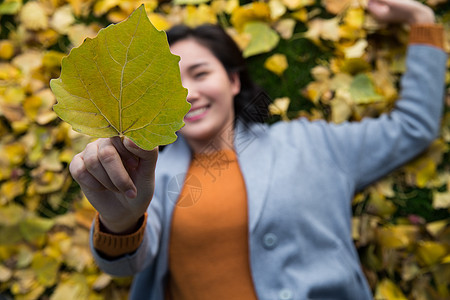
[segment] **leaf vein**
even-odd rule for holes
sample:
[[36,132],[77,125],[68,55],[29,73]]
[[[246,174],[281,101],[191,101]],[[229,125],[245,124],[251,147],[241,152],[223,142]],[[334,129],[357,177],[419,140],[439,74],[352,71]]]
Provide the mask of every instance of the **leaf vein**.
[[[167,67],[164,72],[156,79],[152,82],[152,84],[148,86],[144,92],[135,100],[129,104],[124,107],[123,106],[123,110],[127,109],[137,103],[141,98],[145,96],[150,89],[168,72]],[[131,82],[128,84],[131,84],[132,80]],[[165,101],[164,106],[166,103]],[[140,76],[142,74],[141,72]],[[134,78],[133,81],[135,80]]]
[[99,115],[98,113],[94,112],[86,111],[78,110],[70,109],[71,112],[80,113],[95,115]]
[[135,36],[141,20],[141,14],[139,14],[139,18],[136,25],[135,29],[132,35],[129,43],[127,47],[125,58],[125,62],[122,68],[121,75],[120,87],[119,106],[119,129],[121,130],[118,132],[123,134],[122,129],[122,114],[123,110],[122,106],[123,96],[123,88],[124,90],[123,82],[125,70],[125,68],[128,62],[128,59],[129,51],[133,42]]
[[104,37],[105,43],[105,45],[108,53],[112,60],[117,64],[121,66],[121,65],[112,55],[109,48],[109,45],[106,33],[105,35],[105,39]]
[[[153,63],[156,58],[155,56],[152,60],[143,71],[134,78],[129,83],[124,86],[124,88],[130,85],[131,84],[145,73],[146,73],[148,69],[152,66]],[[163,72],[160,75],[154,82],[157,82],[163,76],[168,72],[168,68],[165,68]],[[146,92],[148,89],[147,87],[147,89]]]
[[[124,132],[124,134],[129,131],[133,131],[141,129],[143,129],[148,126],[154,124],[152,124],[155,119],[162,113],[162,109],[160,110],[159,110],[157,114],[146,124],[140,127],[136,128],[131,128],[132,125],[127,128]],[[162,105],[164,107],[167,103],[169,100],[169,98],[166,98],[166,99]],[[137,119],[134,123],[133,121],[133,126],[137,121]]]
[[143,71],[139,74],[123,87],[124,88],[128,87],[131,84],[145,73],[146,73],[146,72],[151,65],[152,65],[155,58],[152,59],[152,60]]
[[117,131],[117,130],[112,124],[109,120],[103,113],[97,105],[93,100],[91,95],[79,72],[79,70],[76,65],[77,64],[73,64],[77,74],[77,76],[82,84],[88,95],[91,102],[96,108],[99,112],[101,116],[103,116],[108,123]]
[[113,98],[117,101],[119,101],[119,99],[117,99],[117,98],[113,93],[107,82],[105,77],[102,72],[98,64],[96,59],[93,60],[96,66],[98,71],[100,74],[103,81],[108,89],[109,92]]
[[[147,131],[148,133],[154,135],[163,137],[167,137],[164,135],[158,134],[154,132],[150,131]],[[151,141],[148,139],[143,135],[141,134],[143,133],[139,133],[140,136],[147,141]]]

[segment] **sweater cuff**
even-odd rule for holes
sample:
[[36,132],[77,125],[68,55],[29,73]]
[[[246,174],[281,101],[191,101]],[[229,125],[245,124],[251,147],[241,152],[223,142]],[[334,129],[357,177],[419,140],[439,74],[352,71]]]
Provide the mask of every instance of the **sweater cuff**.
[[443,26],[438,24],[420,24],[416,25],[412,25],[410,33],[409,42],[411,44],[423,44],[438,47],[436,48],[444,49],[444,33]]
[[110,258],[116,258],[123,255],[132,253],[132,252],[136,251],[142,242],[144,236],[147,219],[147,212],[142,216],[139,221],[139,228],[133,233],[125,235],[118,235],[107,233],[101,231],[101,225],[98,212],[94,221],[93,243],[93,247],[103,256]]

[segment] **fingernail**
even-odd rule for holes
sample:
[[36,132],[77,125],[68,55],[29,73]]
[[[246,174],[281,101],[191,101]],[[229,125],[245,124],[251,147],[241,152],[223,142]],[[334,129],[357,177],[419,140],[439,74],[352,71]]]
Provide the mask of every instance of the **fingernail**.
[[126,191],[125,194],[128,198],[135,198],[137,196],[136,192],[132,189],[130,189]]
[[128,147],[139,149],[139,148],[131,139],[127,138],[125,138],[124,143],[126,143]]

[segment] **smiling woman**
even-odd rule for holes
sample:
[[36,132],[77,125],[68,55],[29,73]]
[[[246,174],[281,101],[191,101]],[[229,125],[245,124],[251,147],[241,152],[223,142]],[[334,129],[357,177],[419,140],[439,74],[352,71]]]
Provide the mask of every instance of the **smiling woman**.
[[183,86],[188,89],[187,101],[191,104],[191,109],[185,117],[185,126],[179,131],[186,139],[194,152],[199,153],[206,148],[208,144],[213,143],[217,149],[222,149],[231,148],[233,144],[234,111],[233,106],[234,96],[238,94],[240,90],[240,82],[237,73],[228,74],[220,61],[208,49],[201,45],[193,39],[185,39],[171,45],[171,52],[181,57],[180,66],[180,70]]
[[360,265],[351,234],[351,202],[356,192],[414,157],[436,137],[441,117],[446,56],[442,48],[442,27],[434,24],[434,16],[426,6],[411,0],[371,0],[369,10],[378,20],[411,24],[410,43],[406,62],[408,70],[403,77],[401,95],[392,112],[375,119],[365,119],[357,123],[330,124],[299,119],[270,126],[258,122],[267,110],[267,105],[259,105],[257,88],[251,83],[237,47],[221,28],[211,25],[196,28],[177,27],[168,32],[172,52],[180,56],[181,81],[188,90],[187,100],[193,105],[185,118],[186,126],[180,130],[178,139],[158,155],[157,150],[144,151],[127,139],[101,139],[91,144],[71,162],[71,172],[82,188],[86,196],[99,212],[92,230],[92,251],[97,262],[104,271],[116,275],[135,275],[130,299],[373,299]]
[[255,85],[248,72],[247,66],[240,50],[231,37],[221,27],[205,25],[192,28],[187,26],[179,25],[171,28],[167,33],[169,44],[173,45],[178,41],[186,39],[188,37],[193,39],[200,45],[207,49],[218,59],[229,75],[234,73],[238,74],[240,85],[240,89],[234,100],[234,109],[237,118],[244,122],[263,122],[268,115],[268,100],[260,96],[263,92],[261,88]]

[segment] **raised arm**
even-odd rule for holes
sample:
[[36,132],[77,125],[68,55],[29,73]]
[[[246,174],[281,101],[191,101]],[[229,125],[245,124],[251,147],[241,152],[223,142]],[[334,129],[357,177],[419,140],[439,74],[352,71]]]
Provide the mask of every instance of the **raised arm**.
[[389,22],[405,22],[411,25],[410,38],[406,59],[406,71],[401,80],[400,96],[391,112],[384,114],[378,118],[366,118],[359,122],[347,122],[339,124],[328,124],[324,122],[314,122],[308,123],[307,131],[304,119],[293,122],[291,136],[298,134],[305,134],[304,138],[300,138],[298,147],[304,147],[305,140],[311,143],[312,149],[321,149],[326,145],[328,151],[317,151],[317,155],[323,155],[325,159],[343,171],[351,181],[353,188],[358,190],[378,179],[411,159],[425,149],[438,136],[443,107],[444,87],[447,55],[443,50],[443,27],[436,24],[433,12],[427,7],[418,2],[411,0],[371,0],[368,9],[379,20]]
[[[393,111],[377,119],[367,119],[358,124],[348,124],[336,127],[331,134],[331,139],[341,139],[338,143],[346,144],[342,147],[347,154],[341,154],[336,157],[346,157],[341,162],[343,167],[354,175],[357,188],[361,188],[414,157],[426,148],[438,135],[443,106],[446,55],[443,49],[443,35],[442,26],[436,25],[433,11],[425,5],[413,0],[370,0],[368,9],[378,21],[387,22],[407,23],[411,25],[410,40],[406,62],[406,71],[401,80],[400,98],[397,102]],[[340,127],[349,127],[347,130]]]

